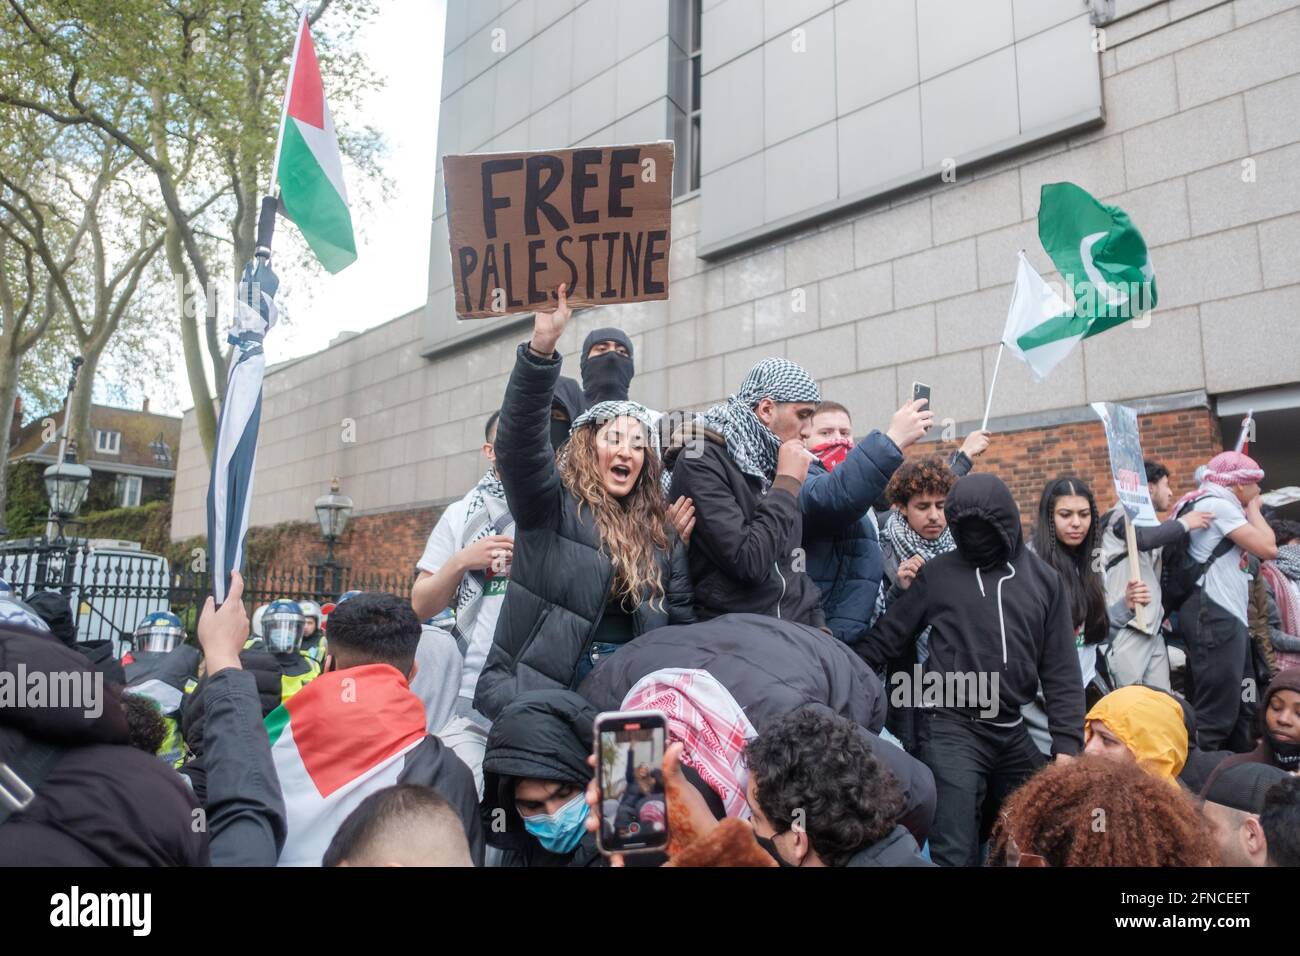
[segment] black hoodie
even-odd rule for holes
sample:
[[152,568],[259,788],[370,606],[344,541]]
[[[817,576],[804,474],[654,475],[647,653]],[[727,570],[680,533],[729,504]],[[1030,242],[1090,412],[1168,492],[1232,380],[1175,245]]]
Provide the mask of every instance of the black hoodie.
[[113,642],[109,640],[79,642],[76,627],[72,618],[68,598],[58,591],[39,591],[32,594],[26,602],[48,625],[52,634],[61,640],[64,644],[86,657],[93,667],[104,674],[106,679],[122,686],[126,681],[124,671],[113,652]]
[[925,627],[932,627],[926,672],[969,675],[989,681],[997,675],[998,704],[996,714],[981,713],[979,706],[956,707],[946,699],[947,710],[1002,725],[1019,722],[1021,706],[1034,699],[1041,680],[1054,753],[1076,754],[1082,750],[1085,701],[1068,599],[1057,572],[1024,547],[1018,509],[1006,484],[991,474],[972,474],[959,480],[947,498],[944,509],[958,549],[924,563],[911,585],[878,621],[857,649],[867,662],[878,669],[898,657]]
[[522,693],[504,708],[492,724],[483,761],[483,797],[481,805],[483,828],[487,844],[505,850],[505,866],[604,866],[592,833],[586,833],[575,850],[567,855],[550,853],[525,828],[514,802],[514,781],[524,778],[569,782],[585,787],[594,774],[586,759],[593,751],[595,708],[577,693],[565,690],[544,690]]
[[564,422],[551,419],[551,444],[553,450],[557,450],[568,438],[572,422],[578,418],[588,407],[583,394],[582,386],[574,379],[561,375],[557,380],[552,399],[552,409],[561,408],[569,418]]

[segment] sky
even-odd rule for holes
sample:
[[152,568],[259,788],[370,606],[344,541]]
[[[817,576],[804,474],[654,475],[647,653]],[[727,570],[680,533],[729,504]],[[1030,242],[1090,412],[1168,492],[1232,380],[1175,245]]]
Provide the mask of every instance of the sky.
[[[379,191],[345,163],[344,172],[352,208],[358,255],[357,261],[333,277],[322,271],[309,289],[297,285],[286,275],[286,288],[291,292],[290,319],[270,332],[265,346],[269,365],[323,350],[343,330],[362,332],[421,306],[426,302],[429,246],[436,156],[436,138],[445,18],[445,0],[383,0],[381,10],[360,39],[373,70],[386,76],[384,87],[368,96],[362,107],[368,122],[383,132],[387,148],[382,166],[393,188],[387,201],[379,201]],[[171,387],[152,397],[151,410],[177,414],[193,405],[178,342],[173,349]],[[359,212],[355,198],[367,194],[376,201],[370,212]],[[111,388],[111,368],[100,369],[105,388]],[[281,217],[276,231],[295,228]],[[329,75],[322,77],[329,98]]]

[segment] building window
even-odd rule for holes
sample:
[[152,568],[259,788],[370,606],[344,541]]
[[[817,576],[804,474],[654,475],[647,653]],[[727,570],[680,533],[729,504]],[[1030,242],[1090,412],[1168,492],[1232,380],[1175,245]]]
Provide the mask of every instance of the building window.
[[689,66],[690,105],[689,124],[689,190],[694,191],[700,189],[701,97],[702,62],[701,58],[702,0],[691,0],[690,5]]
[[95,435],[95,449],[97,453],[119,455],[121,433],[116,431],[96,430]]
[[670,21],[670,75],[669,88],[672,135],[677,147],[674,180],[674,196],[680,196],[699,190],[701,177],[701,118],[702,74],[701,41],[703,0],[673,0]]
[[127,475],[119,475],[116,480],[115,499],[119,507],[135,507],[140,504],[142,481],[141,476]]
[[149,446],[153,453],[155,461],[158,465],[168,466],[172,464],[172,458],[169,446],[165,439],[164,435],[161,431],[159,435]]

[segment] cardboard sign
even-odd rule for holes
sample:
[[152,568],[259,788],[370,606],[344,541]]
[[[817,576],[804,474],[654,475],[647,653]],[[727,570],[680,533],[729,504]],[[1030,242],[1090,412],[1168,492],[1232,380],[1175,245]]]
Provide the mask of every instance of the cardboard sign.
[[448,156],[443,158],[452,268],[458,318],[481,318],[552,309],[558,285],[566,283],[570,307],[667,299],[674,144],[662,143],[534,152]]
[[1139,435],[1136,411],[1130,407],[1109,403],[1092,403],[1092,407],[1105,424],[1113,482],[1117,496],[1133,526],[1157,526],[1159,522],[1150,496]]

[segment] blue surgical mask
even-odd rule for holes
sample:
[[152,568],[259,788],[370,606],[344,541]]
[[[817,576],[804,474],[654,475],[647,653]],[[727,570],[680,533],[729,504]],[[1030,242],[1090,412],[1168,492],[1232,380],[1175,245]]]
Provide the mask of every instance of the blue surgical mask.
[[538,840],[546,850],[561,855],[570,853],[577,847],[585,831],[585,822],[589,809],[584,792],[580,791],[553,814],[539,814],[523,818],[525,829]]

